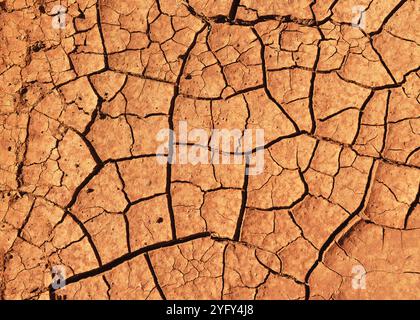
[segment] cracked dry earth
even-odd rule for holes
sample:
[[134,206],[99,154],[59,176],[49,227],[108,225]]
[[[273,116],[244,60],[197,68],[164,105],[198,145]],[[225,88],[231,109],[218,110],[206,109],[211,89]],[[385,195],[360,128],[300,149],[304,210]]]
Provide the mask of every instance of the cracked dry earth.
[[[420,295],[420,221],[419,196],[420,166],[419,63],[420,59],[419,0],[292,0],[288,1],[174,0],[79,0],[60,1],[67,8],[65,29],[52,28],[53,8],[59,1],[5,0],[0,2],[0,97],[1,101],[0,166],[0,299],[418,299]],[[260,175],[245,175],[245,164],[162,164],[157,161],[157,131],[166,128],[179,130],[179,120],[187,121],[189,128],[265,129],[264,170]],[[51,285],[51,267],[63,266],[67,285],[56,290]],[[353,5],[366,6],[364,29],[353,27]],[[365,288],[353,288],[354,267],[365,269]]]

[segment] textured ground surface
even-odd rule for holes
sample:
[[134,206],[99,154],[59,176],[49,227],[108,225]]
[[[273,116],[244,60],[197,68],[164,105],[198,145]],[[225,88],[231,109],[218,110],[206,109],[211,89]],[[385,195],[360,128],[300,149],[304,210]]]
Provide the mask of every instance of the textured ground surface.
[[[172,0],[94,0],[60,1],[67,9],[65,29],[54,29],[52,11],[59,1],[2,0],[0,6],[0,298],[5,299],[120,299],[333,299],[420,298],[420,211],[419,206],[420,156],[420,64],[419,1],[411,0],[260,0]],[[187,121],[189,128],[265,128],[264,172],[259,175],[245,176],[245,165],[161,164],[156,160],[156,133],[163,128],[178,130],[179,119]],[[65,268],[66,287],[53,291],[50,270],[57,264]],[[363,29],[352,26],[356,5],[367,7]],[[364,289],[353,287],[353,280],[361,265],[366,272]]]

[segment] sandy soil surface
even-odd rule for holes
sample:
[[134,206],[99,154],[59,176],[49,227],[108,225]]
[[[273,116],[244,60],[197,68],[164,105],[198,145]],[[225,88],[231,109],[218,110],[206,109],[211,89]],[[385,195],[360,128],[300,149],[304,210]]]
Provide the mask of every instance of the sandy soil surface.
[[[291,0],[287,1],[229,0],[78,0],[68,1],[2,0],[0,10],[0,299],[420,299],[420,211],[419,207],[420,159],[420,1],[411,0]],[[264,130],[264,141],[250,151],[263,150],[264,170],[258,175],[246,175],[249,163],[169,163],[158,161],[176,150],[169,146],[168,153],[158,154],[159,130],[168,128],[179,134],[181,120],[191,129],[202,129],[211,135],[214,129]]]

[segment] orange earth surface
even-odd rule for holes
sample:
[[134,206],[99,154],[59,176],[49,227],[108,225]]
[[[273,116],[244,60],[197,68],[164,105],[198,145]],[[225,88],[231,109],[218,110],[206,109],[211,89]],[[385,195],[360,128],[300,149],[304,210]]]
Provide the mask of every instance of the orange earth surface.
[[[420,173],[420,0],[121,0],[78,0],[58,1],[36,0],[2,0],[0,4],[0,299],[420,299],[420,220],[419,195]],[[261,174],[247,175],[248,163],[187,163],[163,161],[182,144],[168,145],[167,153],[158,154],[160,129],[171,129],[178,136],[182,120],[192,129],[202,129],[210,137],[214,129],[264,130],[264,144],[254,145],[248,156],[262,150],[264,163]],[[183,146],[191,149],[194,140]]]

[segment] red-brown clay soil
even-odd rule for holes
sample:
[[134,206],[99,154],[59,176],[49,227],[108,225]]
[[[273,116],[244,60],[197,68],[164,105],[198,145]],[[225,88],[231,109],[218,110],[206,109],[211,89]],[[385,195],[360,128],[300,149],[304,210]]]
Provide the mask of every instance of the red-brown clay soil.
[[[61,1],[67,12],[53,16],[59,1],[34,0],[0,0],[0,191],[0,299],[420,299],[420,211],[419,207],[420,157],[420,29],[420,2],[416,0],[240,0],[75,0]],[[158,131],[165,128],[178,132],[181,119],[191,128],[211,129],[264,129],[264,169],[260,175],[245,175],[246,164],[218,164],[164,163],[157,161]],[[51,269],[60,265],[66,285],[60,289],[52,286]],[[365,6],[363,27],[354,24],[354,6]]]

